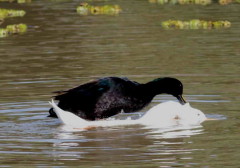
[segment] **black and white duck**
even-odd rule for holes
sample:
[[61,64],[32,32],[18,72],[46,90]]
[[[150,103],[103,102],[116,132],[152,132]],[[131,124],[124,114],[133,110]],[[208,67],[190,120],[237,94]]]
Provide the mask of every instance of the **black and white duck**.
[[[65,91],[57,91],[56,93],[59,94],[55,96],[55,100],[58,100],[58,106],[63,110],[71,112],[75,114],[83,119],[90,120],[96,120],[110,117],[119,113],[123,111],[126,113],[135,112],[140,110],[149,104],[156,95],[161,94],[169,94],[177,98],[177,99],[183,106],[186,102],[182,96],[183,92],[183,84],[177,79],[168,77],[158,78],[145,84],[141,84],[137,82],[130,80],[126,78],[116,77],[105,77],[79,86]],[[49,111],[50,114],[49,117],[57,117],[57,116],[52,107]]]

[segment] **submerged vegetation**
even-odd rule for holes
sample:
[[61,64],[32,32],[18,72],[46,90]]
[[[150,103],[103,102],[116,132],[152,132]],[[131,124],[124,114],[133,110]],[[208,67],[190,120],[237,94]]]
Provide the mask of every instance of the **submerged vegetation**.
[[89,14],[94,15],[116,15],[120,13],[121,11],[121,9],[119,5],[109,5],[99,6],[95,6],[89,5],[89,4],[85,2],[86,3],[81,3],[80,6],[77,7],[77,13],[81,15],[91,15]]
[[163,21],[162,23],[162,27],[165,29],[214,29],[227,28],[231,27],[231,22],[227,21],[209,21],[194,19],[195,20],[185,21],[175,20],[171,20]]

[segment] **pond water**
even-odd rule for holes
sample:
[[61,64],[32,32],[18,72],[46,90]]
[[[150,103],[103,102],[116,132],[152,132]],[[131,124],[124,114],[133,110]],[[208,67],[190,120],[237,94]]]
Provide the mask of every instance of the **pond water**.
[[[70,166],[87,167],[200,167],[208,168],[239,167],[240,161],[240,137],[239,133],[240,121],[239,111],[240,107],[240,67],[240,24],[239,20],[240,4],[231,4],[224,6],[214,3],[208,6],[194,5],[166,5],[152,4],[145,0],[133,0],[129,1],[119,0],[91,2],[96,5],[111,4],[119,4],[123,10],[119,16],[94,15],[86,16],[81,16],[76,13],[76,8],[81,2],[76,0],[69,1],[45,0],[37,1],[33,0],[32,3],[22,4],[0,2],[0,8],[23,9],[28,13],[23,18],[7,18],[1,27],[11,24],[20,23],[26,23],[29,27],[28,32],[22,35],[13,35],[6,38],[0,38],[0,87],[0,167],[30,166],[35,167],[66,167]],[[104,76],[123,76],[139,82],[146,82],[155,78],[166,76],[176,77],[183,82],[185,98],[190,102],[192,106],[201,110],[207,115],[218,120],[204,122],[201,126],[192,128],[184,128],[150,129],[139,125],[104,128],[98,128],[86,131],[70,131],[63,127],[58,120],[46,117],[50,106],[48,102],[53,97],[53,91],[71,88],[85,82]],[[231,28],[226,29],[196,30],[164,30],[161,26],[161,22],[168,19],[185,20],[197,19],[210,20],[229,20],[232,24]],[[139,113],[142,113],[155,104],[168,100],[175,100],[170,96],[161,95],[155,97],[151,104]]]

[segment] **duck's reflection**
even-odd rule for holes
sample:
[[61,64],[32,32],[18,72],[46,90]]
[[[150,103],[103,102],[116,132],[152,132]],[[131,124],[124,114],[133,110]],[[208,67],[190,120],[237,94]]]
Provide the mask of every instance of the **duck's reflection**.
[[175,126],[163,128],[156,128],[137,125],[133,126],[126,126],[98,128],[87,130],[80,130],[66,126],[62,126],[58,127],[55,137],[56,141],[53,145],[54,152],[53,152],[55,160],[71,160],[71,162],[78,161],[90,161],[96,163],[103,163],[107,160],[109,162],[116,163],[120,161],[132,161],[141,162],[144,160],[159,167],[159,164],[164,166],[177,165],[181,163],[179,162],[190,160],[194,152],[202,149],[198,149],[193,146],[191,147],[188,146],[188,141],[192,143],[190,138],[195,135],[199,135],[204,133],[204,129],[201,125],[187,126]]
[[149,132],[148,133],[147,138],[153,139],[166,138],[166,139],[173,138],[179,138],[190,137],[194,135],[202,134],[204,131],[203,127],[200,125],[185,125],[181,126],[177,126],[160,129],[158,128],[151,128]]

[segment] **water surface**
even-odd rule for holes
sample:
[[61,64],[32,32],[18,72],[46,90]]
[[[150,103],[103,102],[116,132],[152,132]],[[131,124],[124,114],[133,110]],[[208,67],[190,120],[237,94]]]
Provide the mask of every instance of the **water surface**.
[[[134,0],[130,1],[116,0],[105,2],[92,2],[96,5],[108,4],[118,4],[123,8],[123,12],[118,16],[80,16],[74,11],[81,1],[54,1],[42,0],[27,4],[7,3],[0,3],[0,7],[26,10],[27,14],[24,18],[12,18],[5,21],[1,28],[8,24],[23,23],[30,25],[28,32],[22,35],[16,35],[0,39],[0,55],[1,59],[0,74],[1,97],[0,104],[0,167],[13,167],[30,165],[34,167],[66,167],[70,166],[89,167],[200,167],[208,168],[239,167],[239,145],[239,109],[240,81],[239,76],[240,54],[240,42],[239,38],[240,30],[239,16],[240,6],[236,4],[221,6],[216,3],[208,6],[184,5],[163,5],[151,4],[146,0]],[[103,76],[123,76],[139,82],[145,82],[163,76],[169,76],[178,78],[183,82],[185,96],[192,106],[201,110],[210,117],[220,120],[204,122],[202,126],[191,128],[150,129],[139,125],[109,128],[99,128],[86,131],[71,131],[61,126],[57,119],[47,118],[49,106],[48,102],[54,94],[50,92],[66,89]],[[227,20],[232,23],[232,27],[228,29],[208,30],[165,30],[161,28],[161,22],[169,19],[188,20],[192,19],[217,20]],[[161,95],[156,97],[150,105],[140,113],[160,102],[175,99],[170,96]]]

